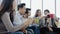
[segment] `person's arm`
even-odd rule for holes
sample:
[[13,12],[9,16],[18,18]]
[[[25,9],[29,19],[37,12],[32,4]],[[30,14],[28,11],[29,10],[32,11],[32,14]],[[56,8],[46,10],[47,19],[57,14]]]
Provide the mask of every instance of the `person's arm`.
[[21,30],[22,32],[27,34],[27,30],[24,28]]
[[33,21],[33,20],[34,19],[30,18],[26,21],[25,22],[23,25],[23,28],[25,28],[30,25]]
[[16,27],[16,25],[13,31],[15,31],[22,30],[22,29],[27,27],[33,20],[31,18],[29,19],[24,23],[21,25]]
[[[24,27],[22,28],[26,28],[31,22],[32,24],[33,19],[31,18],[27,18],[29,19],[25,20],[22,18],[19,17],[21,16],[15,15],[14,19],[13,24],[18,25],[20,25]],[[27,26],[25,26],[26,24]]]
[[[17,26],[13,26],[12,22],[11,21],[8,13],[6,13],[2,16],[2,20],[6,28],[9,32],[14,32],[19,30],[23,28],[24,27],[28,26],[29,24],[32,20],[33,19],[29,19],[23,24],[18,26],[17,24]],[[27,26],[27,24],[28,24],[28,25]]]
[[50,18],[48,18],[47,21],[47,26],[49,30],[49,31],[53,31],[53,29],[48,25],[50,22]]
[[[17,31],[17,30],[21,28],[18,28],[18,26],[13,26],[13,25],[10,19],[9,15],[10,14],[6,12],[6,13],[3,14],[1,18],[3,22],[3,23],[8,31],[11,32]],[[21,26],[19,26],[19,27],[20,27]]]
[[48,27],[49,31],[53,31],[54,30],[50,27]]

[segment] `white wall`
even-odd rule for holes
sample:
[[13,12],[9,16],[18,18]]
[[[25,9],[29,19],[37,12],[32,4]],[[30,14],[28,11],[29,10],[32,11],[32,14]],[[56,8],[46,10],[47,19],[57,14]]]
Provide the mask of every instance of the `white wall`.
[[[31,13],[32,15],[31,16],[34,16],[37,9],[41,9],[43,13],[45,9],[47,9],[50,10],[50,13],[52,13],[55,14],[55,8],[56,8],[56,16],[60,18],[60,0],[56,0],[56,7],[55,7],[55,0],[21,0],[21,3],[26,3],[26,7],[28,7],[31,8],[32,10],[31,10]],[[30,3],[30,1],[32,2]],[[43,1],[43,4],[42,1]],[[42,6],[43,5],[43,7]],[[43,8],[43,9],[42,9]]]
[[27,8],[30,8],[30,0],[21,0],[21,3],[25,3]]
[[50,12],[51,13],[55,14],[55,0],[43,0],[43,13],[45,9],[48,9]]
[[32,18],[34,16],[37,9],[41,9],[42,11],[42,0],[31,0],[31,10],[32,8],[31,13]]
[[21,0],[16,0],[18,5],[19,4],[21,3]]
[[56,16],[60,18],[60,0],[56,0]]
[[0,6],[1,4],[3,0],[0,0]]

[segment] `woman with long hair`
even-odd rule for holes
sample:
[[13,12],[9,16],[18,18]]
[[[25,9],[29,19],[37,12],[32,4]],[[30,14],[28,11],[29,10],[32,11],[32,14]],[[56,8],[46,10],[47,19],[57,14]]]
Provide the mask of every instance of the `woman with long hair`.
[[[15,5],[15,0],[3,0],[2,4],[1,5],[2,8],[0,8],[0,21],[1,21],[1,23],[0,26],[2,27],[0,28],[1,30],[0,31],[5,31],[5,33],[8,31],[8,32],[15,32],[17,31],[20,30],[20,26],[15,26],[13,25],[14,15],[15,15],[15,7],[17,6]],[[24,34],[21,32],[21,34]],[[2,26],[1,25],[2,25]]]

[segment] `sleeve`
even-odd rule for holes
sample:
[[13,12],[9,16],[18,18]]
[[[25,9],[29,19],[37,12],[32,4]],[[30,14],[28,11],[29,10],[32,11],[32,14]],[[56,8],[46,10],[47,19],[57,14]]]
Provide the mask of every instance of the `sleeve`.
[[3,14],[1,20],[2,18],[3,23],[8,31],[10,32],[14,32],[19,30],[23,27],[21,25],[17,26],[13,26],[12,22],[10,20],[9,13],[5,12],[7,13]]

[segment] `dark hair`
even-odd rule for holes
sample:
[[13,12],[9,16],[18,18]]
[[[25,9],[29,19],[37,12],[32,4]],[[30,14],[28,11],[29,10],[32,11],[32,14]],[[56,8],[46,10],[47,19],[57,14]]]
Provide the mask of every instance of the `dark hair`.
[[50,13],[51,12],[47,9],[43,11],[46,12]]
[[[38,13],[38,12],[42,10],[38,9],[37,8],[36,13]],[[35,17],[39,17],[37,16],[39,15],[35,14]]]
[[28,14],[30,10],[31,12],[31,9],[30,8],[26,8],[26,12],[24,13]]
[[3,7],[1,11],[0,12],[0,16],[1,16],[7,11],[12,10],[13,6],[12,7],[13,0],[3,0],[3,4],[2,2],[3,6]]
[[19,8],[23,8],[25,5],[25,3],[22,3],[18,5],[18,11],[19,9]]
[[3,4],[2,2],[3,6],[3,7],[1,11],[0,12],[0,18],[1,20],[1,16],[6,12],[10,12],[10,18],[12,22],[13,20],[13,9],[12,11],[13,7],[13,1],[15,0],[3,0]]

